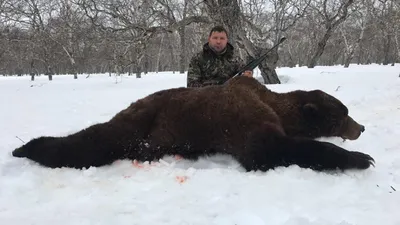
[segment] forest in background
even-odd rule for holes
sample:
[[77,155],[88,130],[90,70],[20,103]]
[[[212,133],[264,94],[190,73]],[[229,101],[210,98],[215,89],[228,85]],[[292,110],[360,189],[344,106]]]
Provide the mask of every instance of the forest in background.
[[203,47],[212,26],[223,25],[228,29],[231,42],[246,62],[258,57],[284,37],[288,39],[271,53],[267,59],[259,65],[265,83],[280,83],[275,71],[276,66],[306,66],[310,68],[320,65],[342,65],[347,68],[350,63],[365,64],[376,63],[386,65],[393,65],[400,62],[400,1],[395,0],[221,0],[0,0],[0,75],[8,75],[45,74],[51,79],[54,74],[70,74],[77,79],[77,74],[108,73],[118,74],[125,73],[139,77],[145,72],[174,71],[182,73],[187,70],[190,58]]

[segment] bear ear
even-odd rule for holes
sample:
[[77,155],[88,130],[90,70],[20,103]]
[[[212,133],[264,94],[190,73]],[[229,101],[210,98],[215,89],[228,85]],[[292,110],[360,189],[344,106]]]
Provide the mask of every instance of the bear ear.
[[312,103],[308,103],[304,105],[303,106],[303,112],[307,115],[312,116],[316,116],[318,112],[318,108],[317,105],[316,105]]

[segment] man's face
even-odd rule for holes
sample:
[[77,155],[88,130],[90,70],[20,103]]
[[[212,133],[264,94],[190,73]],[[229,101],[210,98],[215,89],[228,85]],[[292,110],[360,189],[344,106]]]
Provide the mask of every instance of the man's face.
[[209,44],[216,52],[220,52],[224,50],[226,46],[228,41],[227,34],[224,32],[212,32],[208,39]]

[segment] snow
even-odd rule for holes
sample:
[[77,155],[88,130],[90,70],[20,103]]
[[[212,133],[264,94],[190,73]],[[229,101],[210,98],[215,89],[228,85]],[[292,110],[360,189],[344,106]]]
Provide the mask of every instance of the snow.
[[[11,157],[11,151],[34,137],[45,135],[67,135],[93,124],[105,121],[137,99],[161,89],[186,86],[186,74],[168,72],[144,75],[141,79],[125,76],[117,79],[104,74],[91,75],[87,80],[85,74],[74,80],[72,76],[55,76],[51,82],[44,75],[31,82],[29,76],[19,77],[0,77],[0,218],[1,224],[105,224],[129,224],[220,225],[276,225],[353,225],[400,224],[399,208],[400,202],[400,66],[369,65],[365,66],[351,65],[346,69],[341,66],[307,68],[278,68],[277,72],[284,84],[267,86],[276,92],[283,92],[298,89],[308,90],[321,89],[335,96],[348,106],[351,116],[360,123],[366,126],[366,130],[358,140],[344,142],[338,138],[327,138],[323,139],[348,149],[366,152],[375,158],[377,166],[364,171],[347,171],[343,173],[320,173],[294,166],[263,172],[245,172],[232,157],[222,155],[206,158],[193,162],[168,156],[156,163],[135,164],[129,161],[119,161],[109,166],[79,170],[66,168],[52,169],[42,167],[30,160]],[[258,71],[255,75],[260,79]]]

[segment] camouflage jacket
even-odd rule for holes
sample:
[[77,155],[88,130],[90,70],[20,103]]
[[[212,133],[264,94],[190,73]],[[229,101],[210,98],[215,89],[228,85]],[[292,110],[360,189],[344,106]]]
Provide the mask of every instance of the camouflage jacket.
[[217,85],[222,84],[235,74],[239,70],[245,65],[241,58],[234,53],[234,47],[228,43],[226,49],[222,54],[218,54],[213,51],[208,45],[207,43],[203,45],[203,50],[195,55],[191,60],[189,66],[187,77],[187,87],[199,87],[211,85]]

